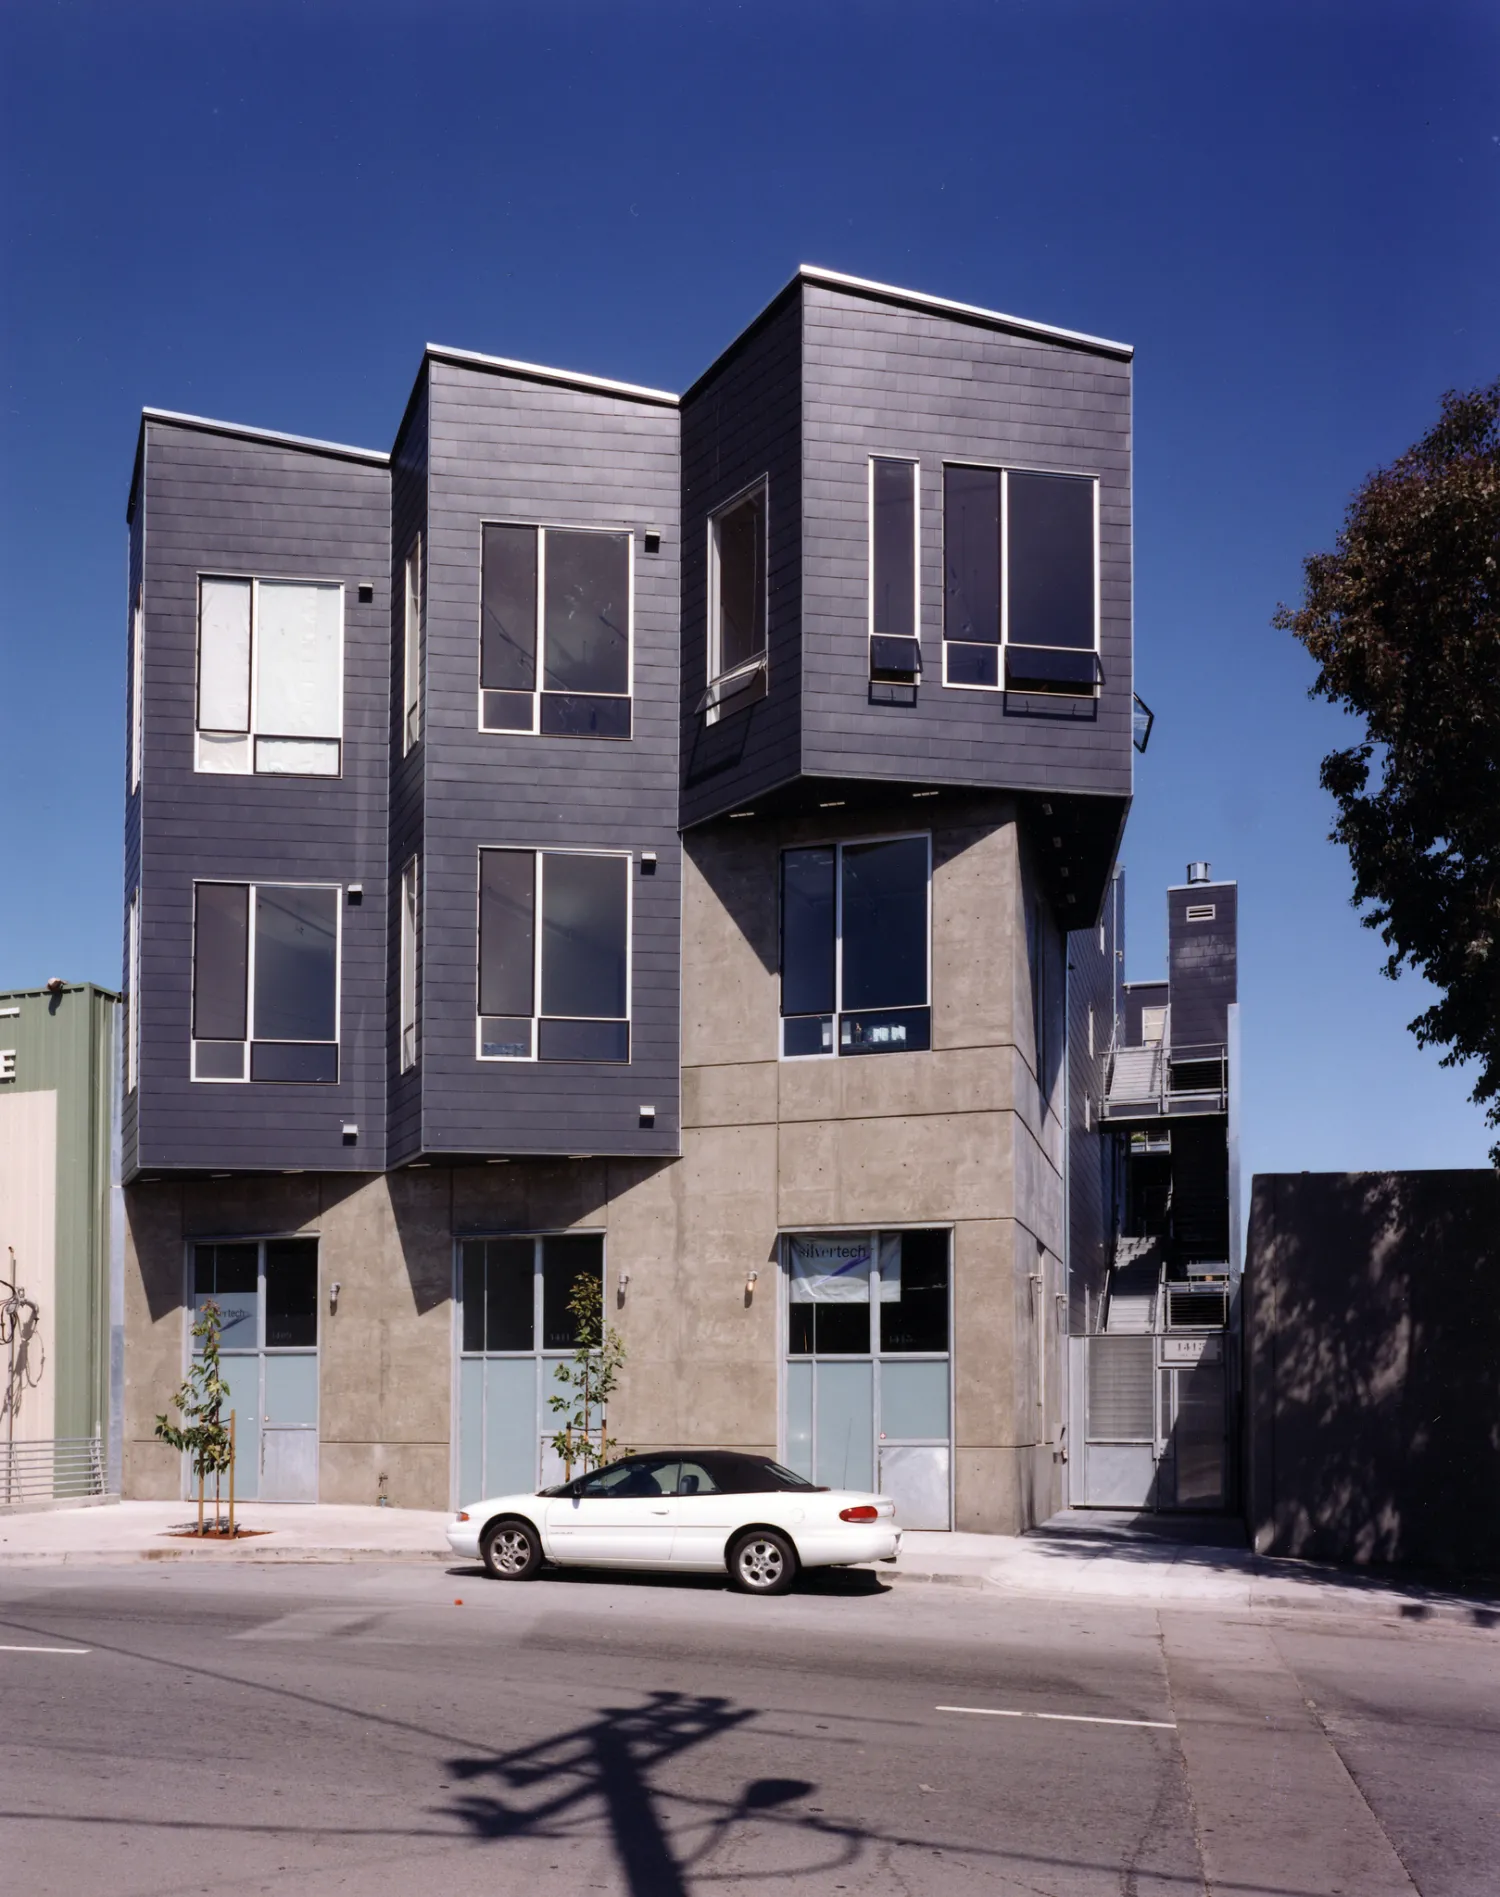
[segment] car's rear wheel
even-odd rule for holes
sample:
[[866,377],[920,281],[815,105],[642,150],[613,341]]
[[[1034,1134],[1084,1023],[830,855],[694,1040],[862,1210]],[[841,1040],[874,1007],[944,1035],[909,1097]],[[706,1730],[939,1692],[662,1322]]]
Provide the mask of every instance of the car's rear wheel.
[[481,1554],[486,1568],[491,1577],[501,1580],[528,1580],[536,1574],[543,1560],[540,1538],[533,1525],[518,1518],[505,1518],[487,1526],[481,1541]]
[[736,1541],[729,1552],[728,1565],[731,1582],[739,1591],[760,1595],[784,1594],[791,1586],[796,1576],[798,1565],[795,1549],[788,1538],[776,1531],[760,1529],[748,1532]]

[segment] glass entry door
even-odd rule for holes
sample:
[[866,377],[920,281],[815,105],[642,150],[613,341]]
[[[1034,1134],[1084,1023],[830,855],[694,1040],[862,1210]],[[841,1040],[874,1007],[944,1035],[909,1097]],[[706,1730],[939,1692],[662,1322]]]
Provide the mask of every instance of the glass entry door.
[[[288,1502],[316,1502],[318,1486],[318,1242],[314,1237],[195,1245],[193,1260],[193,1317],[212,1298],[221,1314],[221,1375],[231,1394],[226,1408],[236,1412],[235,1486],[237,1499]],[[201,1352],[201,1341],[194,1338],[194,1354]]]
[[554,1374],[577,1346],[576,1321],[568,1306],[579,1276],[592,1275],[603,1283],[603,1237],[599,1234],[556,1235],[470,1239],[460,1245],[459,1270],[460,1333],[457,1505],[507,1493],[526,1492],[563,1480],[565,1471],[549,1440],[564,1420],[549,1405],[558,1388]]
[[945,1229],[791,1235],[783,1240],[787,1325],[783,1460],[797,1472],[831,1488],[878,1489],[894,1498],[902,1527],[946,1530],[951,1526],[950,1235]]

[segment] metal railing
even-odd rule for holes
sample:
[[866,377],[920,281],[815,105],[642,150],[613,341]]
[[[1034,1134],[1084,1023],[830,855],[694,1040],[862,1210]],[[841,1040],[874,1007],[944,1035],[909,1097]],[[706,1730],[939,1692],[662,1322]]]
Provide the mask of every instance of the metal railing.
[[43,1439],[0,1442],[0,1504],[56,1500],[82,1499],[105,1492],[102,1444],[98,1437],[75,1439]]
[[1223,1043],[1179,1046],[1152,1042],[1140,1047],[1112,1047],[1106,1063],[1105,1092],[1099,1108],[1101,1119],[1170,1115],[1174,1112],[1227,1112],[1229,1080],[1227,1046]]

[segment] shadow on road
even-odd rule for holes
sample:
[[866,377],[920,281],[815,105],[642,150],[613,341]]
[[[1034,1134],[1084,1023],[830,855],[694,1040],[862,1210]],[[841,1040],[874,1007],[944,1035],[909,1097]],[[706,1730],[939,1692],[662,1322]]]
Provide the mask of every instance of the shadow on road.
[[[577,1587],[620,1585],[644,1589],[656,1588],[674,1591],[729,1593],[728,1577],[715,1574],[618,1569],[543,1566],[531,1584]],[[893,1590],[891,1584],[870,1570],[825,1568],[801,1571],[792,1590],[795,1595],[854,1598],[889,1595]],[[448,1567],[445,1572],[454,1578],[488,1580],[487,1571],[479,1564],[464,1563]]]
[[[647,1778],[652,1769],[753,1719],[755,1709],[734,1707],[724,1698],[656,1690],[639,1708],[603,1708],[597,1717],[566,1732],[500,1755],[451,1759],[447,1769],[458,1779],[488,1782],[496,1788],[453,1800],[450,1810],[479,1840],[496,1841],[530,1835],[557,1838],[602,1807],[631,1897],[688,1897],[687,1870],[715,1847],[732,1825],[806,1799],[817,1787],[801,1779],[759,1779],[747,1784],[737,1799],[698,1813],[698,1836],[688,1857],[680,1857],[658,1810],[658,1796]],[[854,1839],[835,1839],[835,1862],[849,1862],[859,1849]]]

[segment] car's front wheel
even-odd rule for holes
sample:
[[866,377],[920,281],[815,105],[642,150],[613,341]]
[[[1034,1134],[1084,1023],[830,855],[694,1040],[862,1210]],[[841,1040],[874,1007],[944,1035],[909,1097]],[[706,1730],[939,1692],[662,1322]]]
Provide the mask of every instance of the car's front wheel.
[[498,1520],[487,1527],[481,1541],[480,1551],[486,1568],[491,1577],[501,1580],[528,1580],[536,1574],[543,1560],[540,1538],[533,1525],[518,1518]]
[[760,1595],[784,1594],[794,1582],[798,1566],[795,1550],[787,1537],[768,1528],[749,1532],[736,1541],[729,1552],[728,1565],[731,1582],[739,1591]]

